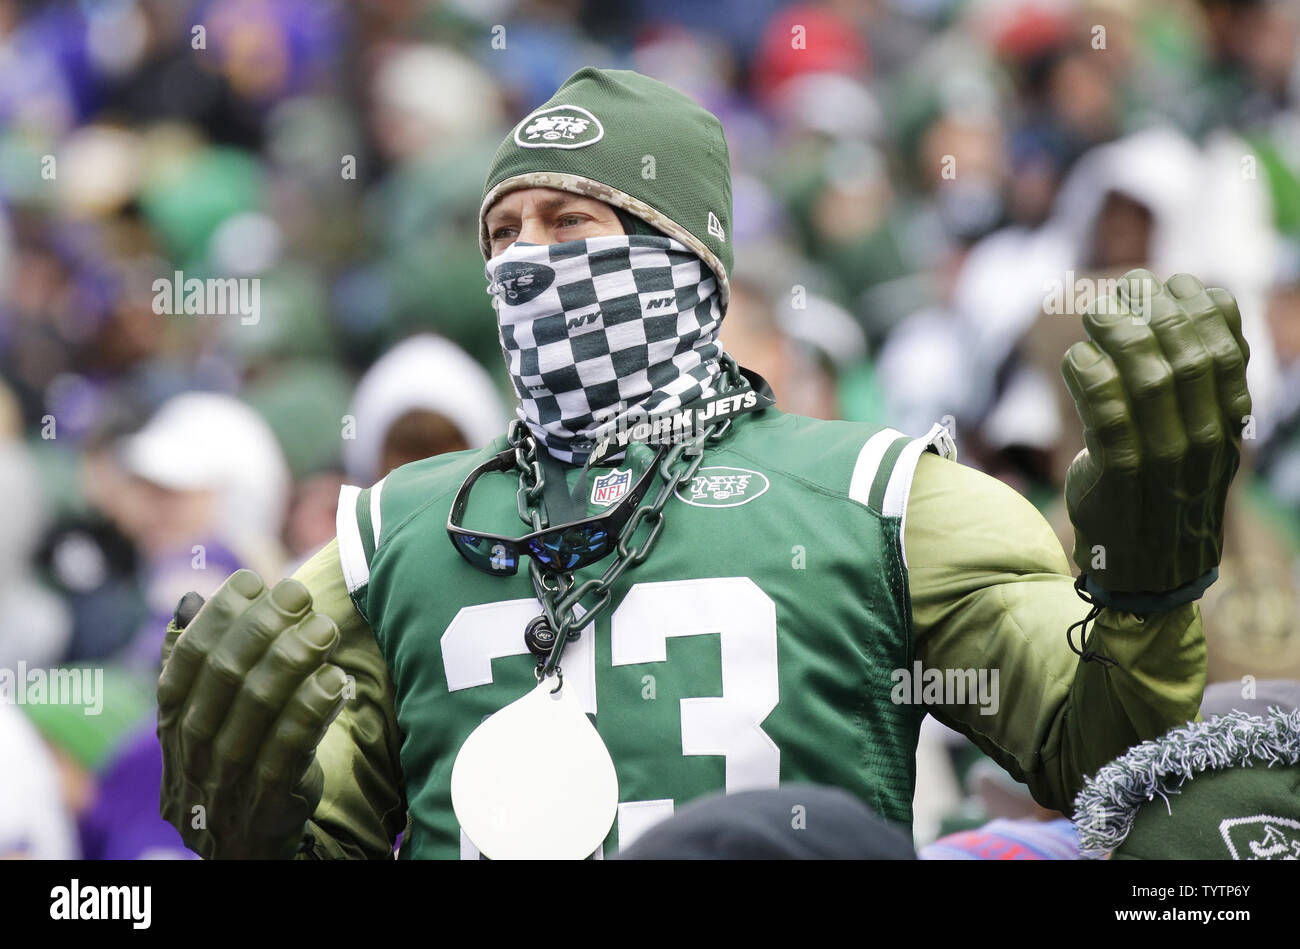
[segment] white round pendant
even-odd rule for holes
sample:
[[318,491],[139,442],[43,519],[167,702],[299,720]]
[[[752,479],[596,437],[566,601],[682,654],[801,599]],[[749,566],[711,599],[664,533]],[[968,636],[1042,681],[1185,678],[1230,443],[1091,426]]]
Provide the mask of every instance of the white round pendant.
[[545,679],[530,692],[483,721],[465,741],[454,762],[451,777],[452,806],[462,829],[482,854],[491,859],[585,859],[601,845],[616,817],[618,797],[617,777],[610,753],[580,706],[572,686],[554,690],[554,679]]

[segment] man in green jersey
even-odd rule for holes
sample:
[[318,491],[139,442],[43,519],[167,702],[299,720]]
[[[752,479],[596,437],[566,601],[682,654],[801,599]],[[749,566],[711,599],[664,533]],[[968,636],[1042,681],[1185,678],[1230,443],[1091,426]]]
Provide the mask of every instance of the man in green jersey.
[[[617,776],[617,808],[600,854],[608,856],[697,796],[807,782],[845,788],[896,825],[910,825],[916,734],[926,712],[968,736],[1050,807],[1065,810],[1086,776],[1131,746],[1195,717],[1205,681],[1206,648],[1194,601],[1216,576],[1225,494],[1238,464],[1240,428],[1250,409],[1239,315],[1231,295],[1182,274],[1162,283],[1142,271],[1084,322],[1090,339],[1069,350],[1062,368],[1087,430],[1066,488],[1082,576],[1078,586],[1052,531],[1031,505],[1008,487],[955,461],[952,441],[940,426],[923,436],[784,414],[769,405],[761,378],[738,372],[716,338],[729,296],[731,201],[727,147],[717,119],[671,88],[632,72],[582,69],[509,133],[488,172],[479,231],[505,359],[519,397],[518,422],[486,449],[443,455],[400,467],[372,487],[343,489],[336,540],[273,589],[247,570],[234,574],[207,603],[188,595],[168,631],[159,688],[163,813],[204,857],[387,857],[402,831],[402,857],[478,857],[453,808],[452,766],[478,724],[558,671],[607,748]],[[603,557],[565,573],[575,536]],[[529,557],[513,539],[536,534]],[[581,522],[562,537],[546,529]]]

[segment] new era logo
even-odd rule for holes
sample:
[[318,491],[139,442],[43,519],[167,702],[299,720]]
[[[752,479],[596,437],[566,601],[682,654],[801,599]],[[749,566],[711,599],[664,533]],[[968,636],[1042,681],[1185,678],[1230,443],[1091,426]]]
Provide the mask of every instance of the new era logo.
[[715,237],[719,240],[725,242],[726,238],[720,221],[714,212],[709,211],[707,221],[707,230],[709,234]]

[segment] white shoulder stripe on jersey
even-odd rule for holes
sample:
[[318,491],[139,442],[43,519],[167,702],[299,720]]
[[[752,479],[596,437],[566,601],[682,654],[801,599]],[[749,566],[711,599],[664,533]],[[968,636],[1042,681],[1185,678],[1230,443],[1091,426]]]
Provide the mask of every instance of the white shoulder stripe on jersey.
[[849,498],[867,506],[871,488],[884,455],[889,446],[900,437],[904,437],[902,433],[890,428],[885,428],[871,436],[864,445],[860,452],[853,471],[849,488]]
[[912,440],[903,450],[896,462],[887,484],[882,507],[886,515],[900,517],[900,546],[905,568],[907,564],[905,538],[907,505],[916,468],[921,454],[933,446],[941,457],[954,461],[957,453],[955,443],[946,428],[936,423],[925,436]]
[[377,552],[380,543],[381,529],[381,507],[380,500],[383,486],[386,480],[386,476],[371,487],[370,502],[370,510],[374,548]]
[[[956,447],[951,436],[943,426],[936,423],[924,437],[911,439],[897,458],[890,473],[881,505],[883,515],[901,517],[900,534],[905,530],[906,510],[915,469],[921,454],[932,447],[945,459],[956,459]],[[906,436],[894,429],[886,428],[872,435],[863,446],[854,467],[848,492],[850,498],[864,505],[868,505],[871,488],[878,474],[884,454],[897,439]],[[903,562],[907,563],[905,545],[902,544]]]
[[340,490],[336,519],[336,532],[342,569],[349,593],[354,593],[368,582],[369,571],[364,552],[356,512],[356,505],[361,488],[345,484]]

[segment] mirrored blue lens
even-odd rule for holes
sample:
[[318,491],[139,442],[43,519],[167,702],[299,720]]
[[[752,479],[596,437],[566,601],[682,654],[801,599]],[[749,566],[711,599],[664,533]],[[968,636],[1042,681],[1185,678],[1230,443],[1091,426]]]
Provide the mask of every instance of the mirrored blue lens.
[[609,532],[598,525],[589,526],[545,535],[530,542],[530,554],[542,565],[550,569],[569,570],[592,563],[604,557],[611,549]]
[[454,537],[458,548],[474,566],[486,572],[503,575],[510,575],[517,571],[517,556],[507,547],[495,539],[455,533]]

